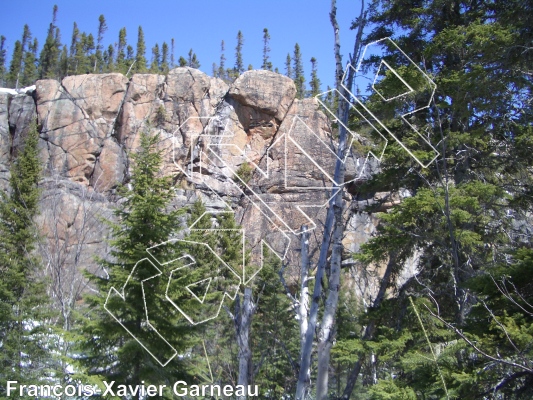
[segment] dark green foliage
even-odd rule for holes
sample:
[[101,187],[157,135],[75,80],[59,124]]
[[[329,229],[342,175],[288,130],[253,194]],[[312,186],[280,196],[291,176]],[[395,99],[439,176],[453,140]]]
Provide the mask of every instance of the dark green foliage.
[[4,46],[5,46],[6,37],[2,35],[0,37],[0,85],[3,86],[5,85],[4,81],[6,72],[5,66],[6,62],[6,50]]
[[37,384],[51,378],[53,365],[52,359],[54,346],[50,338],[50,327],[46,324],[50,317],[49,304],[42,275],[43,266],[34,254],[37,237],[37,233],[34,224],[34,218],[38,212],[40,165],[37,146],[39,137],[35,123],[32,123],[19,154],[12,165],[10,178],[11,194],[3,193],[0,205],[0,378],[4,383],[8,380],[16,380],[22,384]]
[[316,58],[312,57],[310,61],[312,66],[311,73],[311,79],[310,84],[311,88],[310,93],[309,91],[310,96],[314,97],[320,93],[320,79],[318,78],[317,69],[317,62]]
[[142,73],[146,72],[146,67],[147,61],[145,56],[146,48],[143,29],[139,25],[138,32],[138,38],[137,42],[136,55],[135,64],[133,70],[138,73]]
[[[191,48],[188,54],[188,59],[187,66],[191,67],[192,68],[199,69],[200,67],[200,63],[196,55],[196,53],[194,53],[192,48]],[[180,67],[181,65],[181,59],[180,61]]]
[[236,77],[242,73],[244,72],[244,65],[242,51],[243,46],[244,42],[244,38],[242,33],[239,29],[237,36],[237,44],[235,50],[235,60],[234,73],[234,77]]
[[10,86],[14,87],[18,86],[19,76],[21,69],[23,54],[22,46],[21,42],[17,40],[14,47],[13,53],[10,64],[9,71],[7,76],[7,80]]
[[37,58],[38,40],[35,38],[32,43],[31,42],[28,49],[25,53],[24,60],[24,68],[21,80],[21,86],[29,86],[33,84],[37,78],[37,64],[36,66]]
[[261,68],[263,69],[272,71],[272,64],[269,60],[270,56],[269,55],[271,49],[269,48],[270,35],[267,28],[263,28],[263,60]]
[[158,73],[160,69],[160,53],[159,46],[156,42],[156,44],[152,49],[152,62],[150,68],[150,72],[153,73]]
[[[175,358],[164,368],[135,340],[125,330],[104,308],[109,291],[113,287],[120,291],[128,281],[123,300],[117,296],[111,296],[106,306],[150,351],[162,360],[170,358],[171,350],[145,323],[145,304],[150,313],[150,322],[158,331],[180,354],[188,343],[189,326],[164,297],[169,271],[155,261],[163,263],[181,256],[180,246],[174,242],[152,249],[149,256],[147,249],[172,239],[179,228],[180,210],[169,210],[169,203],[174,194],[170,177],[159,177],[162,155],[158,148],[159,136],[151,134],[148,127],[141,135],[139,151],[132,156],[133,164],[129,190],[125,187],[122,192],[125,199],[116,213],[119,223],[111,226],[113,232],[111,259],[99,261],[108,273],[104,276],[91,276],[91,280],[98,289],[100,294],[86,297],[91,310],[80,333],[86,338],[81,347],[84,355],[82,360],[89,375],[95,375],[130,384],[140,384],[142,380],[155,384],[167,384],[185,375],[186,369],[181,360]],[[163,275],[144,282],[142,288],[141,280],[152,276],[156,271],[153,264],[163,269]],[[127,280],[132,271],[135,276]]]
[[162,46],[162,50],[161,61],[160,70],[163,74],[167,74],[169,70],[169,60],[168,62],[169,54],[169,50],[167,42],[163,42]]
[[[522,22],[533,10],[523,2],[426,2],[374,1],[369,16],[373,29],[365,40],[369,42],[402,31],[395,39],[401,49],[436,82],[437,89],[431,106],[409,117],[409,122],[425,135],[441,154],[428,168],[421,168],[395,140],[389,140],[379,174],[358,189],[362,192],[388,190],[410,194],[387,213],[380,215],[381,221],[377,236],[363,246],[357,259],[365,265],[392,264],[389,289],[398,278],[402,267],[408,263],[416,264],[416,278],[409,279],[396,293],[397,298],[384,301],[372,318],[379,328],[359,346],[366,350],[361,383],[371,382],[373,368],[381,379],[370,391],[372,398],[409,398],[413,397],[477,399],[484,398],[526,399],[531,397],[531,317],[529,288],[523,278],[529,269],[529,214],[533,207],[528,187],[531,183],[531,118],[529,70],[530,53],[517,54],[514,49],[525,45],[533,36]],[[393,46],[383,45],[384,58],[417,92],[384,103],[375,93],[366,98],[365,106],[421,160],[430,160],[431,153],[420,137],[399,116],[410,109],[428,104],[432,92],[423,89],[423,83],[415,69]],[[402,83],[389,71],[384,71],[375,86],[386,98],[401,94]],[[368,128],[360,114],[354,113],[351,118],[352,129],[370,138],[363,146],[379,142],[379,137]],[[385,359],[376,346],[395,343],[408,332],[412,336],[401,351]],[[368,62],[377,66],[380,61],[377,57]],[[377,361],[369,362],[371,354],[377,355]],[[412,306],[408,302],[407,292],[412,296]]]
[[126,74],[128,67],[125,60],[126,56],[125,52],[127,44],[126,33],[126,28],[121,28],[119,32],[119,36],[118,43],[116,59],[116,69],[120,72]]
[[291,64],[291,58],[290,53],[288,53],[286,58],[285,67],[285,75],[292,79],[293,77],[293,72]]
[[302,57],[299,44],[296,42],[294,49],[294,53],[292,61],[293,61],[293,69],[292,73],[294,74],[293,79],[295,82],[297,92],[296,97],[302,99],[305,95],[305,79],[303,67]]
[[59,28],[55,25],[56,23],[58,7],[54,4],[52,22],[50,23],[45,43],[39,57],[40,73],[40,79],[51,78],[56,78],[58,74],[58,65],[61,45],[60,40],[60,33]]

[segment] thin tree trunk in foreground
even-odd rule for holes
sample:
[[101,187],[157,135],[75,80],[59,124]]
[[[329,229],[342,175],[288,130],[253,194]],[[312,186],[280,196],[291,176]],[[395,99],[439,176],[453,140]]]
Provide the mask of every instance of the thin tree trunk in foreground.
[[[296,394],[296,400],[305,400],[309,389],[308,372],[310,368],[312,348],[317,324],[319,305],[322,289],[321,285],[327,261],[327,257],[331,242],[331,235],[335,220],[339,219],[335,226],[342,226],[343,203],[342,188],[345,170],[343,161],[347,150],[347,130],[343,127],[347,125],[349,113],[349,106],[343,101],[339,101],[339,108],[337,113],[338,119],[342,122],[339,126],[339,140],[334,177],[335,183],[332,192],[332,197],[329,203],[323,234],[323,238],[315,278],[315,283],[311,305],[308,327],[305,338],[305,342],[302,348],[300,366]],[[330,291],[326,304],[329,309],[326,311],[329,327],[322,336],[325,340],[320,350],[321,357],[329,363],[321,366],[317,380],[320,384],[320,390],[324,391],[324,382],[327,386],[331,344],[326,345],[326,341],[331,341],[331,329],[333,325],[337,307],[338,295]],[[331,5],[330,19],[334,29],[335,37],[336,81],[337,89],[344,97],[348,97],[346,91],[341,85],[343,75],[342,60],[340,54],[340,46],[339,29],[336,18],[336,0],[332,0]],[[342,251],[342,231],[339,235],[336,230],[334,236],[333,251],[337,254],[332,254],[332,260],[340,259]],[[363,22],[363,17],[360,24],[352,58],[349,62],[353,63],[355,57],[360,53]],[[351,87],[354,79],[354,69],[350,67],[345,82],[347,87]],[[362,1],[361,18],[364,12],[364,2]],[[316,400],[322,400],[325,396],[320,397],[317,393]],[[340,260],[339,269],[336,273],[340,274]]]

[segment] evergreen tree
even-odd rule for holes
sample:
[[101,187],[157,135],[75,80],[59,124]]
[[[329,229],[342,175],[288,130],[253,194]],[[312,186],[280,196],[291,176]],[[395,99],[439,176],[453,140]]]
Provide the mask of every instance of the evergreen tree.
[[125,59],[128,65],[132,65],[131,64],[135,59],[135,55],[133,47],[130,45],[128,45],[126,51],[126,59]]
[[180,67],[184,67],[188,65],[188,63],[186,59],[182,56],[180,56],[179,61],[178,59],[179,65]]
[[14,49],[10,64],[7,81],[8,81],[10,86],[14,87],[18,87],[19,79],[21,68],[23,56],[22,45],[18,39],[15,43]]
[[60,80],[67,76],[68,74],[68,60],[69,62],[67,46],[65,45],[64,45],[61,52],[59,57],[58,68],[58,75]]
[[83,67],[81,73],[85,74],[86,73],[91,73],[94,69],[95,62],[96,60],[96,56],[95,52],[96,48],[94,37],[91,32],[87,35],[82,35],[83,53]]
[[[52,378],[52,366],[50,358],[53,354],[53,347],[47,339],[49,332],[46,322],[50,317],[47,297],[43,280],[39,273],[42,267],[37,257],[32,254],[36,244],[37,234],[34,224],[34,218],[38,213],[40,166],[38,154],[38,134],[35,122],[33,122],[24,140],[22,148],[12,165],[10,179],[11,193],[2,195],[0,206],[0,377],[3,383],[9,380],[15,380],[22,384],[37,384]],[[2,384],[0,392],[6,388]]]
[[169,70],[168,56],[169,50],[167,42],[163,42],[162,47],[161,64],[160,69],[163,74],[167,74]]
[[[181,355],[186,351],[187,335],[191,328],[179,321],[183,320],[165,298],[170,270],[163,270],[162,276],[143,281],[157,273],[154,264],[164,269],[163,264],[181,256],[179,245],[172,242],[153,248],[173,238],[178,229],[181,210],[167,210],[174,193],[170,177],[161,177],[162,151],[158,149],[159,136],[151,134],[148,127],[140,136],[140,147],[134,155],[129,189],[123,188],[124,201],[116,212],[119,224],[112,224],[111,259],[99,261],[108,273],[106,277],[90,276],[91,280],[99,290],[99,294],[86,297],[92,312],[80,333],[87,339],[82,343],[83,361],[89,375],[95,375],[126,384],[168,384],[185,375],[184,361],[176,357],[163,368],[148,352],[146,348],[160,360],[168,360],[172,354],[169,344]],[[167,342],[163,341],[146,323],[146,313],[149,309],[151,324]],[[124,298],[112,294],[111,288],[122,291]],[[143,343],[144,348],[131,335]],[[175,268],[172,263],[167,268]],[[128,328],[129,334],[122,325]]]
[[110,72],[114,71],[114,49],[113,45],[109,45],[107,50],[104,54],[104,55],[105,72]]
[[97,37],[96,54],[93,72],[102,72],[103,70],[104,55],[103,54],[103,43],[104,33],[108,30],[107,24],[105,18],[102,13],[99,17],[99,23]]
[[152,73],[159,73],[160,71],[160,53],[159,46],[156,42],[156,44],[152,49],[152,61],[150,69],[151,74]]
[[244,72],[244,65],[243,60],[242,51],[244,40],[244,38],[242,33],[239,29],[237,36],[237,44],[235,50],[236,51],[235,56],[236,58],[234,70],[234,76],[236,77],[240,75],[240,74]]
[[37,78],[37,68],[36,64],[37,58],[37,54],[38,42],[36,37],[29,46],[28,51],[26,51],[24,59],[24,69],[21,80],[21,86],[29,86],[33,84]]
[[126,28],[124,27],[119,30],[119,37],[117,50],[116,61],[116,70],[124,74],[127,72],[129,66],[127,66],[125,58],[126,56],[125,52],[127,45],[126,32]]
[[265,70],[269,70],[272,71],[272,64],[269,60],[270,47],[269,46],[270,36],[267,28],[263,28],[263,62],[261,68]]
[[39,57],[40,71],[40,79],[50,78],[54,78],[57,76],[60,51],[60,33],[59,29],[56,25],[58,7],[54,4],[53,11],[53,18],[51,23],[50,23],[45,43]]
[[299,44],[296,43],[294,48],[293,65],[293,71],[294,77],[293,77],[296,86],[297,92],[296,97],[302,99],[305,95],[305,80],[303,66],[302,57]]
[[80,40],[80,33],[76,22],[74,22],[73,27],[73,32],[72,32],[70,48],[69,59],[68,75],[75,75],[77,72],[79,59],[78,55],[78,51],[81,51]]
[[290,53],[288,53],[286,58],[285,65],[285,75],[292,79],[293,77],[293,72],[291,64],[291,58]]
[[218,69],[218,76],[222,79],[227,79],[226,75],[225,62],[226,59],[225,54],[225,44],[223,39],[221,42],[221,48],[220,63]]
[[146,68],[147,62],[145,55],[146,47],[143,30],[141,26],[139,26],[138,31],[138,36],[136,52],[136,60],[134,70],[137,73],[142,73],[146,72]]
[[23,29],[22,44],[22,51],[25,52],[27,48],[27,45],[29,45],[32,35],[28,25],[26,24],[25,24]]
[[0,86],[4,87],[5,83],[5,77],[6,71],[5,67],[6,59],[6,50],[4,46],[5,46],[6,37],[2,35],[0,37]]
[[317,70],[317,61],[315,57],[312,57],[310,61],[312,65],[310,87],[311,85],[310,95],[313,97],[319,94],[320,92],[320,81],[318,77]]
[[175,66],[175,56],[174,58],[175,50],[175,41],[173,37],[171,40],[171,49],[170,64],[170,68],[174,68]]
[[[374,302],[372,309],[358,317],[366,327],[354,342],[356,361],[352,362],[343,399],[351,398],[355,382],[378,383],[371,389],[373,398],[386,398],[387,393],[423,393],[426,398],[488,398],[523,399],[531,397],[531,345],[531,315],[529,301],[531,291],[521,285],[525,271],[530,268],[530,235],[518,225],[532,227],[527,215],[533,207],[530,194],[531,175],[523,167],[531,164],[531,106],[528,86],[531,55],[513,50],[533,40],[532,30],[523,23],[531,17],[531,7],[519,1],[501,3],[477,2],[407,4],[402,1],[373,1],[367,19],[373,24],[371,32],[364,40],[370,42],[394,34],[392,28],[401,31],[395,42],[410,59],[406,59],[396,47],[383,42],[383,55],[369,60],[368,65],[379,69],[383,58],[414,90],[413,95],[394,97],[405,92],[405,85],[389,70],[374,85],[379,94],[371,94],[365,104],[375,117],[395,135],[396,141],[388,144],[380,166],[381,171],[359,190],[408,190],[410,195],[391,210],[380,215],[381,222],[376,236],[363,246],[357,259],[365,265],[386,265],[386,270],[379,282],[381,293],[395,285],[401,270],[408,262],[414,262],[417,274],[397,290],[397,297]],[[421,168],[399,143],[407,147],[418,159],[426,162],[436,156],[422,136],[438,150],[438,157],[426,168]],[[421,66],[436,84],[435,93],[415,68]],[[350,122],[354,131],[360,131],[360,113],[354,113]],[[429,106],[403,120],[397,116],[423,105]]]
[[[198,59],[197,58],[196,53],[194,53],[192,48],[191,48],[188,54],[188,60],[187,65],[192,68],[198,69],[200,68],[200,64]],[[180,63],[181,65],[181,60]]]

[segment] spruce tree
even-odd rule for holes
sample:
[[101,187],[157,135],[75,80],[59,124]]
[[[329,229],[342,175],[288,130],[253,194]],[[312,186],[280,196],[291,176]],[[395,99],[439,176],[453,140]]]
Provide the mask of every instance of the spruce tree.
[[163,42],[162,47],[161,62],[160,69],[163,74],[167,74],[169,70],[168,56],[169,50],[167,42]]
[[171,47],[170,64],[170,68],[174,68],[175,66],[175,41],[173,37],[171,40]]
[[6,59],[6,52],[5,45],[6,37],[2,35],[0,37],[0,86],[4,87],[5,83],[5,77],[6,71],[5,67]]
[[113,45],[109,44],[107,51],[104,54],[104,65],[105,63],[104,71],[106,72],[110,72],[114,71],[114,49]]
[[58,7],[54,4],[53,11],[53,18],[51,23],[50,23],[45,43],[39,57],[40,69],[40,79],[53,78],[57,76],[60,51],[60,33],[59,29],[56,25]]
[[152,61],[150,69],[151,74],[152,73],[159,73],[160,71],[160,54],[159,45],[156,43],[154,47],[152,49]]
[[25,52],[24,61],[24,68],[21,80],[21,86],[28,86],[33,84],[37,78],[37,66],[36,68],[38,41],[36,37],[28,47],[28,51]]
[[[165,298],[169,269],[175,264],[161,265],[181,256],[179,245],[173,242],[153,248],[173,238],[179,229],[181,210],[169,210],[169,204],[174,195],[171,177],[160,177],[162,161],[162,151],[157,148],[161,139],[148,128],[141,132],[139,149],[132,156],[132,170],[130,182],[121,190],[124,200],[115,213],[118,222],[112,225],[111,258],[98,261],[108,273],[103,277],[93,275],[89,277],[100,293],[86,297],[92,312],[80,332],[86,339],[82,344],[83,362],[89,375],[97,375],[126,384],[136,385],[145,384],[167,384],[185,376],[184,362],[175,356],[164,368],[151,356],[147,349],[159,360],[169,360],[173,354],[169,344],[182,355],[188,342],[187,334],[191,329]],[[150,322],[167,342],[163,341],[147,324],[146,314],[149,310]],[[162,270],[163,275],[141,282],[157,273],[155,265]],[[142,346],[133,336],[142,342]]]
[[293,65],[293,71],[294,77],[293,77],[296,86],[297,92],[296,97],[302,99],[305,95],[305,80],[303,66],[302,57],[299,44],[296,43],[294,48]]
[[181,55],[178,61],[180,67],[184,67],[188,65],[188,63],[186,59],[182,56]]
[[310,95],[314,97],[320,93],[320,79],[318,78],[317,69],[317,61],[315,57],[312,57],[310,61],[312,67],[311,72],[311,76],[310,87],[311,85]]
[[269,43],[270,39],[270,35],[267,28],[263,28],[263,62],[261,68],[265,70],[269,70],[272,71],[272,64],[269,60],[270,56],[269,57],[270,50]]
[[103,43],[104,33],[108,30],[107,24],[105,18],[102,13],[99,17],[99,22],[97,38],[96,53],[95,61],[93,69],[93,72],[102,72],[103,68],[103,62],[104,58],[103,51],[103,46],[102,41]]
[[222,79],[227,79],[226,75],[225,62],[226,59],[225,54],[225,44],[223,39],[221,42],[221,48],[220,63],[218,69],[218,76]]
[[[38,212],[39,191],[38,186],[41,171],[38,153],[38,134],[35,121],[30,127],[21,149],[11,168],[10,184],[11,190],[10,194],[3,193],[0,205],[0,379],[3,383],[9,380],[15,380],[22,384],[37,384],[51,378],[51,360],[53,348],[47,338],[49,334],[46,322],[50,317],[47,297],[41,271],[43,267],[34,253],[37,239],[37,234],[34,224],[34,218]],[[0,385],[0,393],[4,386]]]
[[188,61],[187,65],[192,68],[199,69],[200,67],[200,63],[198,59],[197,58],[196,53],[194,53],[192,48],[191,48],[188,54]]
[[136,73],[142,73],[146,72],[147,66],[147,61],[145,56],[146,48],[143,29],[140,25],[138,28],[138,37],[136,51],[136,60],[133,69]]
[[126,59],[125,61],[126,56],[125,52],[127,45],[126,32],[126,28],[124,27],[119,30],[119,37],[117,50],[116,63],[116,68],[115,66],[117,72],[126,73],[128,68],[126,64]]
[[8,78],[7,80],[9,85],[13,87],[17,87],[19,82],[21,68],[23,56],[22,47],[21,43],[18,39],[15,43],[13,54],[11,60],[8,74]]
[[71,75],[75,75],[77,72],[78,62],[79,60],[77,56],[77,51],[81,50],[79,45],[80,39],[80,34],[76,21],[73,24],[73,29],[70,46],[68,74]]
[[286,58],[285,65],[285,75],[292,79],[293,77],[293,72],[291,64],[291,58],[290,53],[288,53]]
[[235,77],[237,77],[242,73],[244,72],[244,67],[242,51],[244,40],[244,38],[242,33],[239,29],[237,36],[237,44],[235,50],[235,58],[236,56],[235,62],[234,73]]

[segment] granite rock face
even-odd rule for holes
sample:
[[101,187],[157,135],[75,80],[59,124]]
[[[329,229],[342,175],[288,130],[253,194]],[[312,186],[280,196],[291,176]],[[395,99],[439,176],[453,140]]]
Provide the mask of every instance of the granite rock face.
[[[10,163],[21,145],[30,122],[36,115],[40,134],[40,155],[43,165],[43,192],[40,228],[48,240],[46,247],[49,253],[62,246],[73,254],[80,245],[80,237],[84,238],[84,255],[76,261],[79,268],[95,268],[88,254],[104,256],[108,250],[105,238],[107,234],[99,219],[113,219],[112,210],[120,200],[116,189],[129,180],[132,153],[138,148],[140,131],[147,130],[159,134],[159,146],[164,154],[163,175],[172,175],[177,185],[174,207],[182,207],[201,197],[210,211],[234,211],[238,222],[243,226],[254,260],[260,260],[262,245],[266,244],[280,254],[285,254],[289,265],[298,267],[299,233],[301,226],[318,227],[311,246],[317,248],[325,212],[325,205],[332,194],[333,172],[337,160],[331,124],[314,99],[295,100],[296,89],[292,79],[269,71],[247,71],[229,85],[220,79],[207,76],[198,70],[186,67],[172,69],[167,75],[137,74],[129,79],[118,73],[67,77],[61,82],[50,80],[37,81],[34,93],[16,96],[0,93],[0,184],[6,187]],[[376,222],[370,218],[362,231],[359,223],[346,238],[346,248],[354,250],[372,234]],[[351,153],[345,161],[347,181],[359,176],[363,158]],[[65,263],[75,262],[67,257]]]

